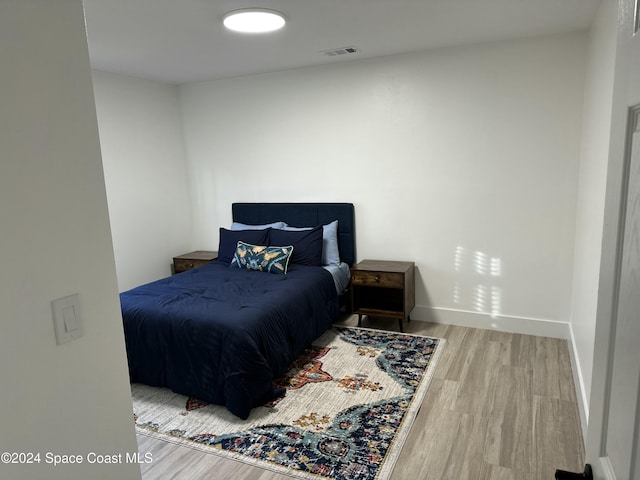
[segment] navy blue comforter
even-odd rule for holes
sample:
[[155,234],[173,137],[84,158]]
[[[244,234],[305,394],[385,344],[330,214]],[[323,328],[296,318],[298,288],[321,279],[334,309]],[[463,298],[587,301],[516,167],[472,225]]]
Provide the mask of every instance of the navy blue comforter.
[[213,261],[207,265],[129,290],[120,295],[131,382],[167,387],[178,393],[194,397],[200,400],[225,406],[234,414],[243,419],[247,418],[251,409],[272,399],[280,393],[273,388],[273,380],[285,373],[290,363],[316,338],[328,329],[337,316],[338,308],[337,294],[331,274],[321,267],[290,265],[288,274],[282,275],[230,268],[229,264]]

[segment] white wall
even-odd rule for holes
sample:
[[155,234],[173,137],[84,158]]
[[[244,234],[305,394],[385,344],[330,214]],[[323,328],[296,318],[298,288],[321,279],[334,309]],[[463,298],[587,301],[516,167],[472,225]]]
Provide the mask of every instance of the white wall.
[[181,119],[177,87],[156,82],[101,72],[93,72],[93,78],[109,209],[119,287],[120,291],[170,275],[172,257],[190,251],[192,247],[191,219]]
[[414,260],[418,268],[415,318],[564,337],[569,319],[586,45],[584,33],[561,36],[440,50],[415,54],[180,86],[189,170],[196,245],[202,248],[217,248],[217,227],[229,225],[232,201],[353,201],[356,206],[358,257]]
[[578,194],[571,317],[571,345],[574,353],[576,378],[583,419],[583,434],[587,433],[588,405],[593,363],[600,266],[608,158],[611,123],[617,28],[617,4],[608,0],[602,3],[591,27],[588,47]]
[[[91,452],[114,455],[137,452],[124,343],[90,71],[81,0],[46,2],[38,0],[8,0],[0,3],[0,50],[2,106],[0,110],[0,203],[2,274],[0,281],[0,377],[3,383],[0,404],[0,452],[31,452],[41,454],[39,464],[15,465],[0,463],[0,478],[14,480],[141,479],[138,464],[94,465],[89,464],[52,466],[46,462],[46,453],[84,456]],[[85,336],[56,347],[50,301],[78,292]]]

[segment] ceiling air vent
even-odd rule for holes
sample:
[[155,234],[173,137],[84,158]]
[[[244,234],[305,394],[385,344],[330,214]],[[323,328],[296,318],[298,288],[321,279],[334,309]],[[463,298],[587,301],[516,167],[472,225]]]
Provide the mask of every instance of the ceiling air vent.
[[358,51],[356,47],[343,47],[341,48],[329,50],[321,51],[325,56],[340,56],[345,55],[354,54]]

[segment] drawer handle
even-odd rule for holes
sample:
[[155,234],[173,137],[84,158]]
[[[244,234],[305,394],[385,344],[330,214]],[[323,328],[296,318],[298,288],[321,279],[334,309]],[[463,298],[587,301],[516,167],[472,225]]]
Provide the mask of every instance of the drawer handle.
[[380,281],[380,276],[376,275],[375,277],[375,281],[378,282]]

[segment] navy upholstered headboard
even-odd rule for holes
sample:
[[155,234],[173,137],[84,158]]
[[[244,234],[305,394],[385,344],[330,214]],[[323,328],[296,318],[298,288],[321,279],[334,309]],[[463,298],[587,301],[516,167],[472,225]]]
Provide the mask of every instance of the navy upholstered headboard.
[[350,203],[232,203],[232,215],[233,221],[248,224],[264,224],[279,221],[283,221],[292,226],[300,227],[322,225],[338,220],[338,241],[341,260],[351,266],[355,263],[356,256],[355,247],[355,222],[354,205]]

